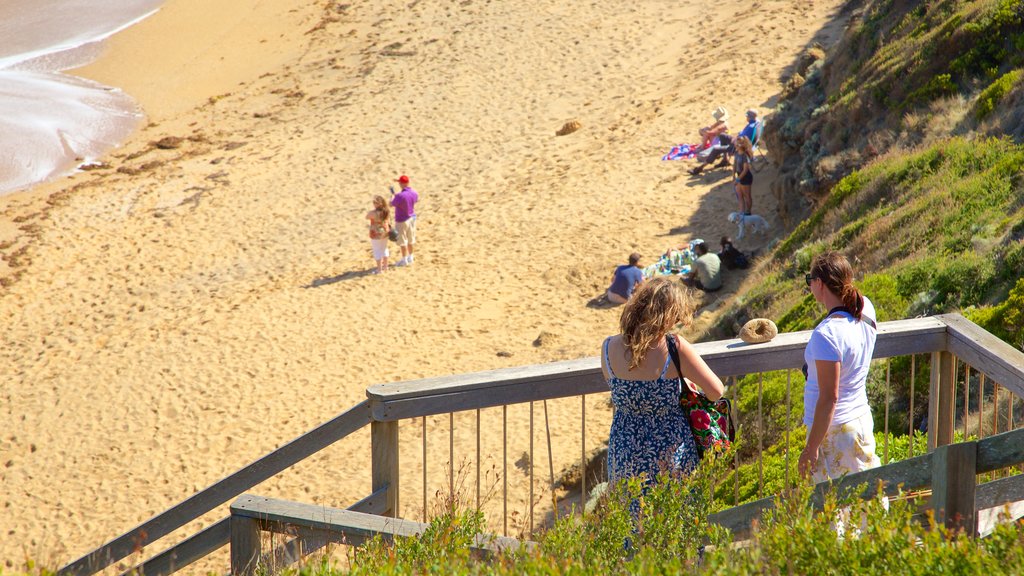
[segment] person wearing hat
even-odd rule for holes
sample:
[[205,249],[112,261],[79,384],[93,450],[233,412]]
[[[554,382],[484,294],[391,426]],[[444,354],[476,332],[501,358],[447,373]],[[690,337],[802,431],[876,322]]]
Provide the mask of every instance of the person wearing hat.
[[699,133],[702,139],[701,148],[706,148],[711,145],[715,138],[728,132],[728,127],[727,123],[728,117],[728,111],[723,107],[719,106],[712,112],[712,116],[716,121],[711,125],[700,128]]
[[414,258],[414,247],[416,240],[416,216],[414,207],[418,200],[418,193],[409,186],[410,178],[402,174],[396,181],[402,186],[402,190],[393,196],[390,203],[395,209],[394,215],[398,237],[397,241],[403,258],[394,265],[399,266],[409,266],[413,264]]
[[[692,176],[700,175],[704,169],[710,166],[717,160],[721,158],[720,162],[715,166],[720,167],[725,167],[729,165],[729,156],[735,152],[735,140],[729,138],[728,141],[723,142],[721,137],[719,145],[712,148],[711,152],[703,162],[689,171]],[[752,143],[756,142],[757,111],[749,108],[746,112],[746,117],[747,123],[736,138],[745,137]]]
[[748,109],[746,112],[746,117],[747,123],[736,138],[742,137],[746,137],[749,141],[754,142],[756,133],[757,119],[758,114],[756,110],[752,109]]

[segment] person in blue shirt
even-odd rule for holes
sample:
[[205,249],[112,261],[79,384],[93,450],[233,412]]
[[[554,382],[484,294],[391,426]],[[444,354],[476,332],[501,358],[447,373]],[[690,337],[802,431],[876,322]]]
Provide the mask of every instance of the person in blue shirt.
[[737,138],[741,137],[745,137],[752,142],[754,142],[757,122],[757,111],[752,109],[746,110],[746,117],[747,123],[740,132]]
[[623,304],[627,302],[632,295],[636,287],[643,283],[644,279],[642,271],[639,266],[641,255],[635,252],[629,255],[628,265],[621,265],[616,268],[614,272],[610,287],[607,290],[607,297],[609,301],[615,304]]

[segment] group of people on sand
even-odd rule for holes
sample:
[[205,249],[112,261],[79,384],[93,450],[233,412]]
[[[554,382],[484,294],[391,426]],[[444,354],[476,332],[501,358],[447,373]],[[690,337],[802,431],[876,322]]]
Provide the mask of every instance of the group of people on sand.
[[[611,392],[613,411],[608,450],[608,477],[611,484],[632,477],[643,477],[650,483],[663,471],[677,477],[689,474],[701,463],[689,422],[678,400],[686,379],[713,401],[726,392],[722,381],[687,340],[672,331],[679,325],[688,325],[695,308],[691,292],[665,275],[638,284],[620,312],[619,333],[605,339],[600,350],[602,371]],[[881,465],[875,451],[872,418],[866,392],[866,381],[876,339],[875,311],[871,301],[853,285],[853,270],[846,257],[836,252],[825,252],[814,259],[804,281],[816,301],[829,311],[814,330],[804,351],[805,368],[804,423],[808,430],[805,446],[797,462],[801,475],[819,482]],[[679,366],[671,361],[669,345],[678,350]]]
[[[411,266],[414,262],[414,249],[416,241],[416,221],[415,204],[419,201],[418,193],[409,186],[410,180],[408,176],[402,174],[396,181],[402,188],[397,194],[392,186],[390,204],[382,195],[376,195],[373,199],[373,209],[366,213],[366,218],[369,222],[369,235],[373,257],[376,263],[374,274],[380,274],[389,270],[389,262],[390,252],[388,242],[393,239],[401,249],[402,258],[394,265],[398,267]],[[394,208],[394,217],[392,225],[391,208]]]
[[758,114],[755,109],[746,110],[746,123],[735,139],[729,134],[728,115],[727,109],[719,106],[712,113],[715,122],[698,130],[701,140],[700,151],[697,155],[699,164],[688,172],[692,175],[697,176],[710,167],[728,167],[732,156],[734,183],[740,213],[749,216],[752,212],[753,161],[754,157],[753,143],[758,136]]
[[[686,286],[708,292],[716,292],[724,286],[722,271],[723,266],[728,269],[746,268],[750,265],[747,256],[735,247],[730,237],[722,236],[720,240],[720,249],[718,253],[711,252],[706,243],[698,242],[691,247],[697,258],[693,261],[690,272],[681,278],[681,282]],[[644,275],[640,265],[641,255],[635,252],[629,255],[627,264],[618,266],[614,270],[611,282],[605,293],[606,300],[614,304],[626,304],[635,291],[644,281]],[[687,243],[674,248],[679,252],[690,247]],[[668,256],[672,251],[671,247],[664,255]]]

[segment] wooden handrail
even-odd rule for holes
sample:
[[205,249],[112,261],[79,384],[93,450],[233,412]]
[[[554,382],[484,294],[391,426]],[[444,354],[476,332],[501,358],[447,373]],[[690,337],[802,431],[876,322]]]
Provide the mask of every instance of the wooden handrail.
[[[419,536],[428,528],[430,524],[339,509],[244,494],[231,504],[232,575],[248,575],[256,573],[259,562],[263,557],[258,532],[263,530],[293,535],[300,539],[312,539],[352,545],[359,545],[376,536],[382,536],[388,539]],[[533,542],[521,542],[515,538],[478,534],[470,547],[475,553],[486,555],[505,550],[515,550],[522,546],[533,547]]]
[[166,576],[184,568],[196,561],[214,552],[229,543],[230,533],[230,517],[225,517],[211,526],[168,549],[123,572],[120,576]]
[[1024,397],[1024,352],[1001,340],[959,314],[950,314],[934,317],[948,326],[948,351],[970,365],[980,368],[991,378],[1010,390],[1019,397]]
[[[597,356],[577,360],[373,386],[367,389],[367,400],[136,527],[60,569],[58,575],[93,574],[192,521],[239,494],[370,423],[393,423],[402,419],[519,403],[607,392]],[[958,314],[879,323],[874,359],[922,353],[953,354],[994,378],[1019,396],[1024,397],[1024,354],[994,337]],[[803,351],[811,331],[783,333],[767,344],[749,345],[736,339],[696,344],[697,349],[714,371],[723,377],[796,368],[803,362]],[[388,459],[374,455],[373,495],[360,504],[375,511],[392,509],[397,503],[397,486],[389,481],[397,466]],[[1005,454],[1019,454],[1022,446],[998,445],[996,439],[978,445],[978,471],[1000,468],[995,464]],[[916,483],[926,467],[921,461],[903,465]],[[764,500],[739,508],[752,510],[764,506]],[[184,548],[174,547],[168,553],[180,553]],[[195,544],[205,542],[203,538],[186,541]],[[736,516],[741,510],[727,511]]]
[[[510,404],[607,392],[607,386],[601,374],[599,357],[583,359],[370,386],[367,390],[375,421],[388,421]],[[803,361],[803,351],[812,331],[782,333],[770,342],[751,346],[737,339],[695,344],[695,348],[718,375],[723,377],[800,367]],[[874,357],[878,358],[934,352],[945,348],[947,324],[933,318],[914,319],[880,323]]]
[[[896,495],[900,490],[911,491],[933,486],[934,453],[930,453],[872,469],[847,475],[839,479],[823,482],[815,486],[812,497],[812,504],[819,509],[827,492],[835,490],[840,498],[852,495],[850,491],[863,487],[857,496],[866,500],[877,495],[879,484],[888,496]],[[954,445],[977,444],[976,474],[987,472],[1024,463],[1024,428],[985,438],[979,441]],[[773,508],[777,497],[772,496],[721,511],[710,516],[709,521],[726,528],[737,534],[744,534],[751,528],[753,521],[761,517],[764,511]],[[979,487],[977,498],[986,508],[993,502],[1002,502],[1024,499],[1024,481],[1019,479],[1012,481],[984,484]]]
[[370,423],[370,410],[368,401],[364,401],[354,407],[201,491],[175,506],[155,516],[60,569],[58,575],[84,575],[93,574],[130,555],[135,551],[181,527],[254,486],[365,426]]

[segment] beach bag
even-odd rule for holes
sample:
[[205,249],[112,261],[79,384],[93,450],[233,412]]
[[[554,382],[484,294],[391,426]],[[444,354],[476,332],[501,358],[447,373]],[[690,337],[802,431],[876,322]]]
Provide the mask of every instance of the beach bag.
[[387,236],[391,242],[398,242],[398,233],[396,227],[392,226],[389,226],[389,230]]
[[679,403],[687,420],[697,448],[698,454],[702,459],[708,451],[727,451],[735,440],[735,429],[731,415],[731,402],[724,397],[712,402],[702,391],[693,389],[691,385],[682,375],[676,343],[672,335],[667,335],[668,350],[680,376],[681,388]]

